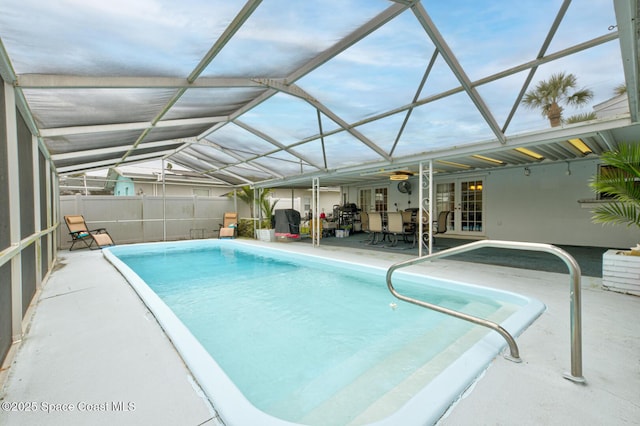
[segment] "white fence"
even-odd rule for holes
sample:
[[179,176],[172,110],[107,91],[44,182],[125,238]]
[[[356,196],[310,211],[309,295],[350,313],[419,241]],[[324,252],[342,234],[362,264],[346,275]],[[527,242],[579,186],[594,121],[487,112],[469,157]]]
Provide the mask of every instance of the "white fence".
[[233,200],[227,197],[163,196],[91,196],[73,195],[60,197],[60,217],[61,221],[58,245],[61,249],[69,248],[71,244],[63,217],[67,215],[82,214],[90,229],[105,228],[117,244],[163,241],[166,233],[166,241],[200,238],[210,238],[216,236],[225,211],[236,211]]

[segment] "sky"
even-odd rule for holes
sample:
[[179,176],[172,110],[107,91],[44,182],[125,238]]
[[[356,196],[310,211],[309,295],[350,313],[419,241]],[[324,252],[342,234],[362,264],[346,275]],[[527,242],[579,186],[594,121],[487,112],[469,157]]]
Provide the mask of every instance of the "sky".
[[[200,0],[143,0],[129,1],[61,0],[46,2],[36,0],[3,0],[0,4],[0,37],[17,74],[41,73],[102,76],[188,76],[242,8],[243,2]],[[411,11],[405,12],[294,83],[347,123],[362,123],[418,99],[433,96],[461,85],[441,55],[437,58],[421,92],[417,89],[436,47]],[[386,0],[264,0],[244,25],[201,73],[206,77],[283,78],[393,4]],[[561,0],[494,0],[490,1],[452,0],[445,2],[432,0],[421,3],[470,81],[477,81],[535,58],[561,4]],[[495,137],[467,95],[462,93],[413,109],[408,123],[400,134],[406,111],[357,127],[371,142],[389,152],[399,138],[396,154],[405,155],[439,149],[455,144],[479,142]],[[83,119],[82,124],[102,124],[104,109],[116,104],[129,106],[115,113],[112,121],[149,120],[169,101],[172,91],[159,90],[142,95],[136,90],[95,91],[90,93],[84,89],[62,96],[60,91],[29,91],[25,96],[34,107],[32,112],[43,126]],[[242,122],[287,145],[319,133],[320,124],[325,132],[339,126],[323,113],[319,124],[315,108],[307,102],[282,93],[261,104],[241,117]],[[567,115],[591,110],[591,106],[613,97],[613,88],[624,81],[618,44],[616,40],[539,67],[532,84],[558,71],[575,73],[579,84],[594,91],[593,104],[578,110],[567,109]],[[547,52],[551,53],[611,32],[615,17],[611,0],[573,0]],[[527,74],[522,72],[476,88],[502,127]],[[243,96],[242,89],[189,90],[176,104],[182,114],[195,113],[211,99],[206,115],[226,114],[235,107],[233,95]],[[328,138],[335,154],[329,164],[338,167],[379,157],[346,132]],[[540,113],[520,107],[506,131],[508,136],[549,126]],[[220,137],[234,134],[237,142],[250,139],[245,131],[230,124],[220,131]],[[316,161],[323,162],[316,142],[296,148]],[[346,150],[338,148],[350,145],[355,149]],[[206,137],[217,142],[215,134]]]

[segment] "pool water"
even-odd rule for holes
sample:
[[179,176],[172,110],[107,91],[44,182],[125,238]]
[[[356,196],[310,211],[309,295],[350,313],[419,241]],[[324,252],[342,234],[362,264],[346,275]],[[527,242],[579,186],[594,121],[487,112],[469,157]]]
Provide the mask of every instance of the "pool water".
[[[190,244],[161,244],[111,248],[111,252],[136,273],[188,329],[251,404],[271,416],[291,422],[322,425],[365,424],[384,420],[404,406],[472,347],[493,332],[463,321],[396,300],[388,291],[383,270],[352,264],[249,248],[238,243],[223,240]],[[511,317],[531,301],[509,293],[487,291],[476,287],[398,274],[399,279],[393,283],[399,291],[416,298],[500,323]],[[503,346],[499,339],[492,350],[494,357]]]

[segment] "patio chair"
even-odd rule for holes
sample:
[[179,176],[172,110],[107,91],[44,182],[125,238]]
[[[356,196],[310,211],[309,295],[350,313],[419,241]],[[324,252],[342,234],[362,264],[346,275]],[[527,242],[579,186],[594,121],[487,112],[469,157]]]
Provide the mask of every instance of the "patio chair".
[[368,238],[362,241],[363,242],[367,243],[371,243],[372,239],[373,239],[373,235],[370,230],[369,221],[369,213],[363,211],[360,213],[361,229],[365,234],[368,234]]
[[237,234],[238,218],[238,213],[232,212],[225,212],[223,218],[223,222],[220,226],[219,231],[219,238],[236,238]]
[[[444,233],[447,231],[447,227],[448,217],[451,211],[441,211],[438,215],[437,221],[433,221],[433,235]],[[426,248],[429,244],[429,234],[428,229],[425,229],[422,235],[422,242]],[[435,236],[434,239],[435,242]]]
[[69,249],[71,252],[76,244],[82,244],[81,248],[98,249],[115,245],[113,240],[105,228],[100,228],[89,231],[84,218],[82,215],[68,215],[64,217],[65,222],[72,240],[71,241],[71,246]]
[[415,227],[405,224],[402,212],[389,212],[387,215],[387,228],[386,233],[390,238],[392,248],[397,245],[398,239],[401,236],[405,242],[408,242],[407,237],[411,236],[412,247],[415,243],[415,236],[414,231]]
[[[309,225],[309,234],[311,238],[320,239],[324,236],[323,220],[321,219],[311,219],[308,221]],[[317,233],[316,231],[316,220],[318,221],[317,224],[318,228],[319,228]]]
[[372,234],[371,241],[367,243],[373,245],[377,244],[377,239],[378,235],[383,236],[384,229],[382,223],[382,217],[380,212],[368,212],[369,226],[369,232]]
[[402,218],[405,228],[409,227],[414,225],[414,214],[412,210],[405,210],[400,212],[402,216]]
[[368,233],[369,231],[369,216],[367,212],[361,212],[360,214],[361,230],[364,232]]

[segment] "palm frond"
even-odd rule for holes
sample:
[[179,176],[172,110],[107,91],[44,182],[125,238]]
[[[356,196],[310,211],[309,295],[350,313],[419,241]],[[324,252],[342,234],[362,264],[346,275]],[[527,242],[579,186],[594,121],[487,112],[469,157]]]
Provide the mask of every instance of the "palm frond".
[[568,105],[574,105],[578,106],[586,103],[593,98],[593,92],[588,89],[584,89],[575,92],[566,98],[565,103]]
[[633,144],[621,144],[616,151],[611,151],[604,153],[601,157],[606,164],[613,166],[629,174],[633,177],[640,178],[640,143]]
[[[239,191],[236,191],[235,196],[240,200],[244,202],[249,206],[252,218],[254,215],[254,211],[255,189],[249,185],[246,185],[241,187]],[[265,212],[268,211],[264,209],[265,204],[264,203],[266,200],[268,206],[268,201],[267,196],[273,192],[273,189],[269,188],[265,188],[260,191],[259,196],[257,203],[261,211]],[[228,196],[230,197],[234,197],[234,193],[229,193]],[[267,210],[272,211],[273,207]]]
[[526,106],[532,109],[543,108],[548,108],[549,104],[543,96],[542,97],[536,89],[535,91],[530,91],[526,93],[521,102]]
[[621,83],[623,84],[620,84],[614,88],[614,94],[618,96],[627,93],[627,88],[625,83]]
[[591,181],[590,186],[598,193],[605,193],[612,194],[615,196],[623,196],[630,199],[640,199],[640,197],[636,197],[640,194],[640,184],[637,179],[639,176],[628,172],[620,168],[603,168],[599,177]]
[[277,199],[276,199],[272,201],[270,199],[266,198],[262,198],[261,203],[261,209],[265,216],[265,218],[270,220],[273,215],[275,207],[279,200]]
[[596,223],[624,224],[628,226],[634,225],[640,227],[640,209],[634,205],[626,203],[613,202],[599,207],[594,210],[592,220]]
[[594,112],[588,112],[590,113],[586,113],[576,114],[569,117],[565,120],[565,123],[570,124],[587,121],[594,120],[597,118],[596,113]]
[[630,144],[621,144],[617,150],[604,153],[601,157],[604,163],[612,167],[602,168],[600,176],[591,180],[589,184],[594,191],[601,194],[605,193],[612,197],[612,201],[593,210],[593,221],[599,223],[625,224],[629,226],[634,225],[640,227],[640,142]]

